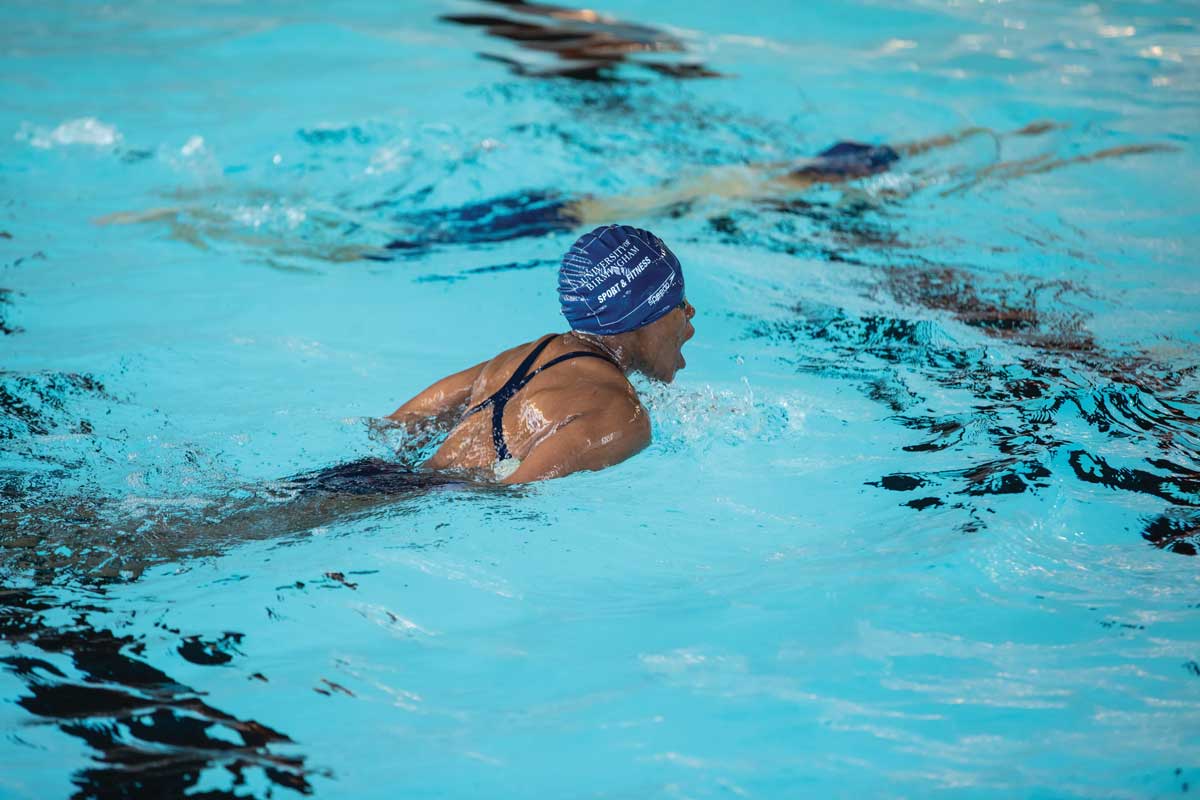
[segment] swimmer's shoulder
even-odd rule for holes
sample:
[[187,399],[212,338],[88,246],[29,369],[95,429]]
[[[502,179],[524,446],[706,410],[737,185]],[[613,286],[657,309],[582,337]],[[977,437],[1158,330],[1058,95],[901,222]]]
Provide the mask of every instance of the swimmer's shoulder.
[[623,375],[616,380],[599,383],[589,389],[586,398],[577,397],[571,417],[571,423],[587,429],[592,437],[603,437],[618,434],[638,443],[637,449],[649,443],[651,436],[650,416],[648,412]]
[[[544,373],[543,377],[554,375],[554,379],[544,381],[541,387],[566,391],[579,396],[572,400],[574,405],[602,406],[614,403],[622,404],[626,398],[637,404],[637,393],[619,366],[609,359],[595,354],[571,357],[556,364]],[[543,363],[567,354],[585,352],[567,340],[562,346],[549,347]]]
[[598,470],[620,462],[643,450],[651,442],[651,429],[648,415],[636,396],[610,385],[593,387],[587,402],[576,402],[570,413],[556,422],[550,434],[541,438],[523,458],[519,467],[503,479],[503,483],[520,483],[560,477],[583,470]]
[[[649,432],[648,415],[633,386],[620,368],[610,360],[600,357],[586,356],[572,358],[561,362],[547,370],[523,392],[525,400],[541,406],[559,420],[557,425],[574,424],[582,420],[590,426],[627,428],[640,430],[644,423],[647,436]],[[567,353],[580,351],[569,344],[560,350],[553,345],[547,350],[544,363]]]
[[[578,349],[572,345],[565,334],[548,333],[502,351],[483,364],[474,381],[472,388],[472,401],[482,399],[499,388],[512,377],[526,357],[542,342],[549,338],[547,345],[530,368],[530,372],[540,369],[554,359]],[[519,393],[516,397],[527,396],[575,382],[583,375],[590,381],[612,382],[616,386],[630,387],[622,372],[611,362],[604,358],[585,357],[569,359],[554,366],[539,375],[528,388]]]
[[544,335],[535,339],[518,344],[498,353],[483,364],[475,382],[476,393],[493,384],[497,388],[509,378],[524,358],[538,342],[547,337]]

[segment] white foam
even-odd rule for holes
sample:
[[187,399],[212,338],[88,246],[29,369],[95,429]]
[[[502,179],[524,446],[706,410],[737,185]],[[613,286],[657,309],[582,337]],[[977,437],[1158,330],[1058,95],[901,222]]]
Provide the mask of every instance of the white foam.
[[203,137],[198,135],[194,135],[181,147],[180,152],[184,157],[190,157],[196,155],[204,150],[205,144]]
[[410,140],[404,140],[399,147],[385,146],[381,147],[372,154],[369,164],[363,171],[368,175],[379,175],[393,172],[411,162],[413,157],[406,152]]
[[123,136],[115,126],[107,124],[93,117],[84,117],[63,122],[52,130],[24,121],[14,138],[19,141],[27,141],[31,146],[42,149],[51,149],[58,146],[83,145],[98,147],[112,147],[123,141]]
[[655,421],[656,439],[695,447],[706,446],[717,440],[727,442],[773,441],[783,437],[802,435],[811,401],[799,394],[756,391],[744,377],[740,389],[718,388],[705,384],[689,387],[638,380],[636,384],[639,395]]

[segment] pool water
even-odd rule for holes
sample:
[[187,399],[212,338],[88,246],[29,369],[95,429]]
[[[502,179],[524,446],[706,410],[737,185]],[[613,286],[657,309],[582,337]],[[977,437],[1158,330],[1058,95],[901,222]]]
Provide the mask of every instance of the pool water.
[[[594,13],[480,0],[345,3],[7,4],[0,12],[0,637],[0,797],[1168,797],[1200,786],[1200,275],[1200,20],[1192,3],[931,2],[608,2]],[[654,229],[683,261],[697,331],[674,385],[636,383],[654,420],[654,445],[618,467],[512,490],[471,483],[312,504],[290,491],[285,477],[360,458],[416,459],[408,443],[373,422],[433,380],[564,325],[556,307],[555,266],[579,229],[515,221],[498,210],[586,198],[633,199],[719,169],[808,158],[839,140],[908,143],[976,127],[989,129],[844,185],[643,208],[620,221]]]

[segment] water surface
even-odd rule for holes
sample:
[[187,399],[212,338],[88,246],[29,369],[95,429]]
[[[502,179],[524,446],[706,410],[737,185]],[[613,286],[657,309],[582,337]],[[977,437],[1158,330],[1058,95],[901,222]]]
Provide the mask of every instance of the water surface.
[[[1197,785],[1200,720],[1200,361],[1197,17],[1189,3],[917,2],[606,4],[602,19],[521,3],[428,1],[403,4],[7,5],[0,28],[0,489],[3,493],[0,797],[397,797],[1173,796]],[[556,261],[579,231],[521,225],[475,212],[585,197],[629,197],[721,167],[807,158],[840,139],[902,144],[971,127],[992,130],[845,186],[730,200],[713,197],[621,220],[654,229],[683,260],[698,331],[674,386],[640,385],[655,424],[653,447],[622,466],[517,490],[452,487],[315,507],[298,504],[281,478],[361,457],[395,458],[396,439],[370,424],[433,379],[562,326],[554,294]],[[1004,135],[1044,120],[1038,135]]]

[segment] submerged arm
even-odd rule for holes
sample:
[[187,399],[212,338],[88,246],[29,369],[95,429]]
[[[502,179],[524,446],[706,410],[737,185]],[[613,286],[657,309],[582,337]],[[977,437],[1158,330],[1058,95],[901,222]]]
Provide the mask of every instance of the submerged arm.
[[595,410],[575,415],[556,428],[553,432],[536,443],[515,471],[505,479],[504,483],[524,483],[560,477],[582,470],[598,470],[620,462],[638,453],[651,441],[649,416],[637,401],[622,393]]

